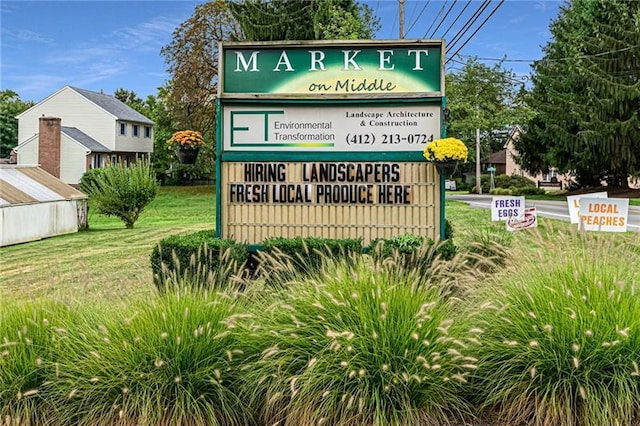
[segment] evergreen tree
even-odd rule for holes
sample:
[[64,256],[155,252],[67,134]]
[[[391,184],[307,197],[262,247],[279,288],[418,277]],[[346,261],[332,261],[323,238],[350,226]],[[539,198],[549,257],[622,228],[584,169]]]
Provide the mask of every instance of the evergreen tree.
[[379,20],[375,18],[371,9],[365,4],[359,4],[354,0],[247,0],[242,2],[235,2],[230,4],[232,13],[242,29],[244,39],[252,41],[347,39],[367,39],[372,38],[379,27]]
[[554,165],[564,172],[573,172],[580,186],[597,186],[604,179],[612,186],[628,186],[627,178],[640,170],[640,2],[620,0],[573,0],[562,7],[559,17],[551,24],[552,41],[546,45],[544,58],[534,64],[534,86],[530,101],[537,114],[516,146],[520,153],[522,166],[531,172],[543,171]]

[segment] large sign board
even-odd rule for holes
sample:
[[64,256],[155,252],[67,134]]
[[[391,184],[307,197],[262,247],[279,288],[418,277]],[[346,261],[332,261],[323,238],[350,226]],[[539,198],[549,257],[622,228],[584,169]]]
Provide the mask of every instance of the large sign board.
[[434,166],[421,157],[425,145],[443,134],[442,112],[444,97],[442,62],[444,51],[442,41],[380,41],[241,43],[222,43],[217,116],[217,235],[256,245],[270,237],[362,238],[365,244],[377,238],[387,238],[408,233],[434,239],[442,238],[444,213],[443,184]]

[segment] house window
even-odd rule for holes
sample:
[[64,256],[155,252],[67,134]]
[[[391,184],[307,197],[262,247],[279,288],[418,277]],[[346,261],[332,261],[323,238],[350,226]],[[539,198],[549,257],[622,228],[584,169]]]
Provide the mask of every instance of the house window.
[[549,169],[549,173],[543,175],[543,181],[549,182],[553,180],[555,178],[556,181],[558,178],[558,170],[554,168]]
[[114,154],[112,154],[111,157],[110,162],[111,160],[111,165],[115,165],[118,164],[118,156]]
[[93,154],[92,157],[92,161],[91,168],[101,168],[103,165],[103,155],[101,154]]
[[151,136],[151,127],[149,126],[145,126],[144,129],[144,137],[146,138],[150,138]]
[[126,127],[127,127],[126,123],[120,123],[120,135],[126,135]]
[[133,132],[133,136],[135,137],[139,137],[139,125],[134,125],[136,124],[132,125]]

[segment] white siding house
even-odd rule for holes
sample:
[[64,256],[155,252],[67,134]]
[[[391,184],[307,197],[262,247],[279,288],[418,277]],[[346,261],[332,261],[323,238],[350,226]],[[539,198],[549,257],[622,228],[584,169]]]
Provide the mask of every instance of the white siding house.
[[[93,167],[101,167],[110,161],[134,162],[138,157],[147,157],[153,150],[153,121],[144,116],[112,96],[70,86],[66,86],[17,116],[18,122],[18,164],[40,165],[55,176],[70,184],[78,184],[83,173]],[[45,151],[38,149],[42,142],[40,135],[42,129],[40,121],[45,117],[60,118],[60,130],[61,134],[59,147],[49,148]],[[48,164],[53,157],[59,157],[59,163],[52,165]],[[51,152],[59,153],[52,157]]]

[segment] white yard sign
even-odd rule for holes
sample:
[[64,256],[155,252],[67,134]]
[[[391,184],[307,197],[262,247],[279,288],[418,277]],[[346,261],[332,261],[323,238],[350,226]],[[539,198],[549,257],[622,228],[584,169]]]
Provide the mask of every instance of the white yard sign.
[[491,213],[492,221],[505,221],[512,217],[518,219],[522,219],[524,215],[525,205],[525,196],[497,196],[492,198]]
[[530,208],[526,208],[523,215],[522,220],[511,216],[506,222],[506,231],[513,231],[525,229],[536,228],[538,224],[537,219],[537,212],[535,207]]
[[607,192],[597,192],[599,193],[584,194],[582,195],[568,196],[567,199],[568,206],[570,218],[570,222],[573,224],[579,224],[580,199],[584,197],[595,198],[608,198]]
[[580,229],[587,231],[622,232],[626,232],[627,228],[629,199],[614,199],[592,198],[582,197],[580,200]]
[[225,151],[241,151],[330,152],[357,152],[422,151],[428,142],[441,136],[441,105],[373,106],[355,104],[338,106],[297,106],[285,105],[225,106],[223,114],[223,142]]

